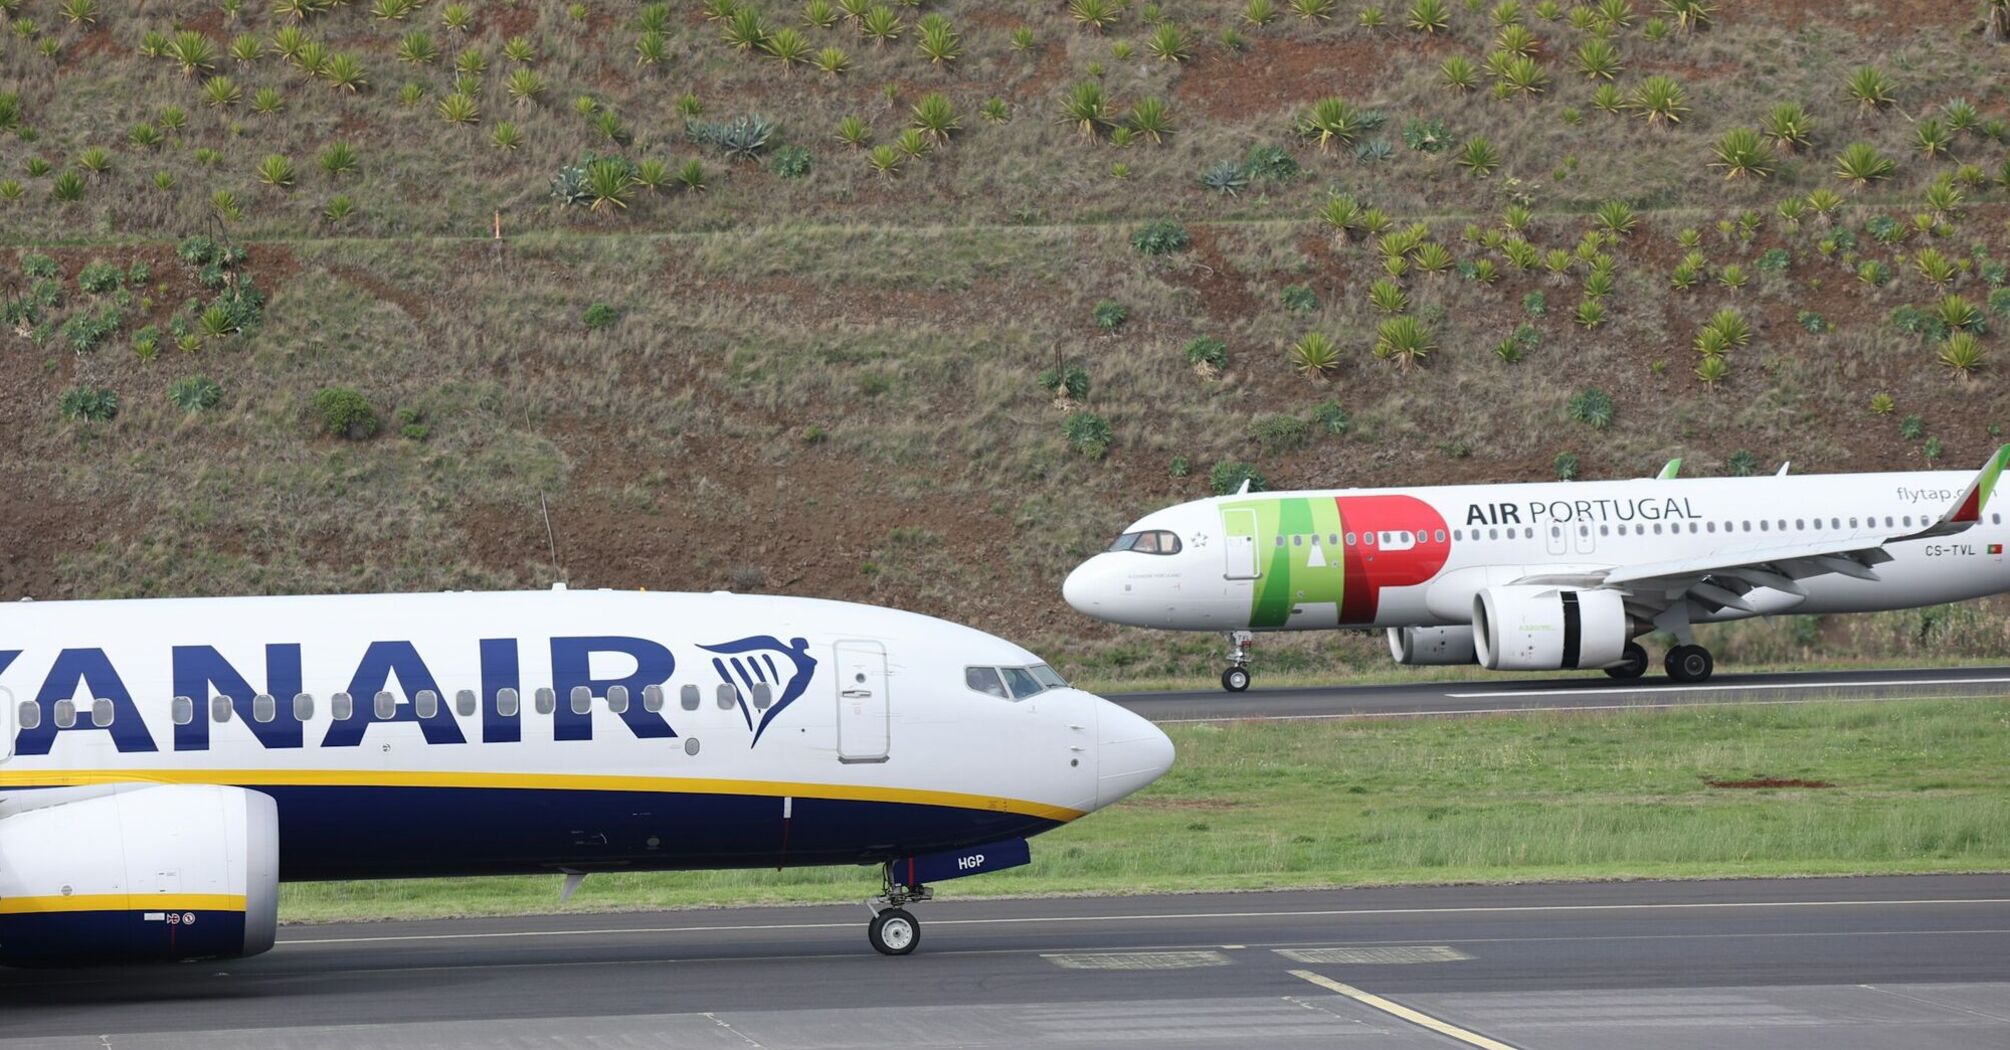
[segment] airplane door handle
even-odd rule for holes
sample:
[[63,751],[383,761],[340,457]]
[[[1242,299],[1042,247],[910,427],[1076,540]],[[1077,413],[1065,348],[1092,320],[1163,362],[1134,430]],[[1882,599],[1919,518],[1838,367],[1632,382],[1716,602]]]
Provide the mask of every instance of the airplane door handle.
[[867,698],[874,694],[869,690],[864,690],[854,689],[852,690],[844,690],[840,695],[847,698]]

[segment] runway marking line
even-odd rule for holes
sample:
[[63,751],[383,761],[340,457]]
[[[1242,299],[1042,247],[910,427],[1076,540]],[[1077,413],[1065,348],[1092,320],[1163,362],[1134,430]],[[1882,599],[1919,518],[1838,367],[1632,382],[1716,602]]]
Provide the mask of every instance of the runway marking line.
[[[932,924],[973,926],[1062,923],[1198,920],[1217,919],[1564,912],[1833,907],[1870,907],[2010,904],[2010,897],[1954,899],[1704,902],[1580,905],[1472,906],[1467,907],[1298,910],[1074,916],[1037,916],[930,920]],[[694,933],[853,929],[856,922],[808,922],[792,923],[553,930],[534,930],[281,939],[278,946],[501,939],[579,936],[650,935]]]
[[1297,963],[1313,965],[1400,965],[1468,961],[1473,958],[1470,954],[1450,946],[1436,945],[1392,945],[1358,946],[1275,948],[1274,953]]
[[1593,687],[1552,690],[1515,690],[1443,694],[1451,698],[1464,699],[1552,696],[1636,694],[1651,695],[1675,692],[1720,692],[1825,689],[1853,690],[1871,688],[1938,686],[1960,686],[2010,683],[2010,677],[1907,680],[1881,680],[1843,683],[1825,682],[1751,683],[1714,685],[1659,685],[1648,687]]
[[1511,1045],[1471,1031],[1385,998],[1307,970],[1290,970],[1290,975],[1349,998],[1359,1003],[1481,1050],[1518,1050]]
[[[1558,705],[1439,709],[1414,709],[1394,711],[1364,711],[1306,714],[1263,715],[1229,714],[1207,717],[1149,719],[1157,725],[1204,724],[1236,722],[1433,718],[1446,718],[1480,715],[1547,713],[1626,712],[1688,709],[1727,706],[1791,706],[1821,703],[1883,703],[1950,698],[1915,696],[1824,696],[1800,699],[1649,702],[1594,705]],[[1570,695],[1581,690],[1555,693],[1469,694],[1445,694],[1449,696],[1472,697],[1491,695],[1536,696],[1541,695]]]

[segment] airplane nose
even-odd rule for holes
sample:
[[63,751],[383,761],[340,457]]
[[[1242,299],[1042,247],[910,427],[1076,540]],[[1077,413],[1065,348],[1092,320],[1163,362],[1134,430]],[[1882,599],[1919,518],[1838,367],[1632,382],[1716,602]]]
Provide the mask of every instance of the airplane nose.
[[1174,746],[1166,734],[1148,720],[1118,705],[1105,700],[1098,707],[1098,807],[1108,806],[1152,783],[1169,769],[1174,759]]
[[1086,615],[1096,616],[1099,603],[1096,577],[1100,574],[1096,566],[1097,558],[1091,558],[1075,568],[1064,581],[1063,596],[1066,603],[1072,608]]

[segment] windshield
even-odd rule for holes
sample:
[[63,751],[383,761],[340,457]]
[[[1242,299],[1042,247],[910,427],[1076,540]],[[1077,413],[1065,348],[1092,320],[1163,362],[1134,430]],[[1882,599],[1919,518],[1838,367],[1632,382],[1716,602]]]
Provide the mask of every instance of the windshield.
[[1108,549],[1109,552],[1131,551],[1140,553],[1166,555],[1178,553],[1181,548],[1181,542],[1175,533],[1165,530],[1151,530],[1126,533],[1119,536]]
[[1016,701],[1026,699],[1048,690],[1067,687],[1067,682],[1048,665],[1042,664],[1029,667],[966,667],[966,686],[973,691],[1000,698]]

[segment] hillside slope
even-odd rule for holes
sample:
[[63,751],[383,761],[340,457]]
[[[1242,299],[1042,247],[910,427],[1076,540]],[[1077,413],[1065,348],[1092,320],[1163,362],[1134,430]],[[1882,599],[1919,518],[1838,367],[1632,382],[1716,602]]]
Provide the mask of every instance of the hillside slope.
[[[1101,676],[1206,668],[1208,645],[1105,630],[1060,610],[1059,578],[1134,516],[1251,466],[1275,485],[1422,483],[1643,475],[1679,454],[1691,473],[1977,464],[2010,420],[2000,369],[2010,310],[2010,48],[1984,35],[1984,4],[1392,3],[1165,3],[843,5],[830,3],[109,3],[0,0],[0,341],[0,482],[18,497],[0,520],[0,595],[36,597],[543,585],[761,589],[885,601],[1008,632]],[[1969,613],[1751,631],[1750,656],[1990,653],[2010,642],[1997,618]],[[1373,640],[1323,639],[1286,647],[1302,665],[1373,659]],[[843,73],[783,58],[842,49]]]

